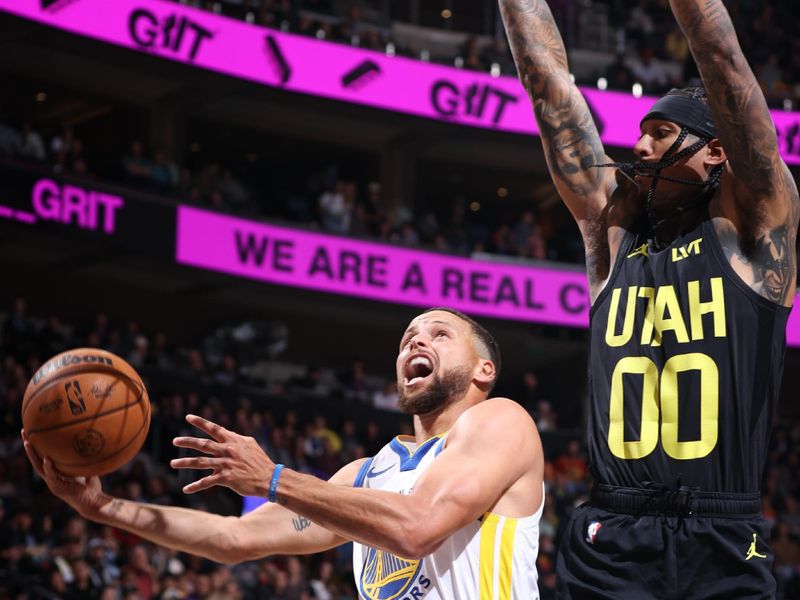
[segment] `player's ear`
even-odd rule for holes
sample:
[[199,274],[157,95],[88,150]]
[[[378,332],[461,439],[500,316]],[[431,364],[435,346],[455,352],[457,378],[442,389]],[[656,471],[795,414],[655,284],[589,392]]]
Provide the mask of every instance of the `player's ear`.
[[727,155],[718,138],[713,138],[706,147],[706,155],[704,159],[705,164],[709,166],[716,166],[725,163],[727,160]]
[[489,385],[496,377],[496,369],[494,363],[490,360],[481,358],[475,376],[476,382]]

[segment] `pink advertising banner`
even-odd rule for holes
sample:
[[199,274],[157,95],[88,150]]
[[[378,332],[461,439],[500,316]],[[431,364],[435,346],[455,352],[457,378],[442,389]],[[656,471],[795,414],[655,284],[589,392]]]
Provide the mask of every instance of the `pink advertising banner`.
[[444,304],[472,314],[508,319],[570,326],[585,327],[588,322],[589,297],[586,276],[581,272],[519,266],[475,260],[269,225],[180,205],[177,220],[176,262],[271,283],[394,303],[425,307]]
[[[0,0],[0,10],[70,32],[157,56],[282,89],[460,124],[535,135],[538,131],[527,96],[516,78],[505,76],[499,77],[437,65],[283,33],[162,0]],[[609,146],[632,147],[637,138],[639,121],[654,100],[613,92],[604,92],[586,88],[584,93],[595,117],[603,142]],[[800,113],[773,111],[772,115],[779,135],[783,157],[789,164],[800,164]]]
[[[178,263],[270,283],[420,307],[447,305],[471,314],[497,318],[578,327],[588,327],[589,295],[585,274],[580,272],[475,260],[308,232],[250,221],[180,205],[177,217],[176,259]],[[800,345],[800,294],[787,331],[789,345]]]

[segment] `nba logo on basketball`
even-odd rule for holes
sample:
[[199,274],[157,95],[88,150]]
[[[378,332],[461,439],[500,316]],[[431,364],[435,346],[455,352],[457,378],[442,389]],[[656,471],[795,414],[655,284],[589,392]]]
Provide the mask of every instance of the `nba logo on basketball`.
[[590,544],[594,544],[597,535],[602,526],[601,522],[594,521],[588,526],[587,530],[587,534],[586,541]]

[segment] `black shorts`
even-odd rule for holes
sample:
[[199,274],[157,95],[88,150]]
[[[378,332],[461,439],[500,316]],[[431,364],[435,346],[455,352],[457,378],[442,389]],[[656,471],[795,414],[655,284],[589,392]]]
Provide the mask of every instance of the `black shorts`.
[[775,598],[776,582],[772,572],[773,555],[768,545],[769,526],[760,514],[709,515],[629,514],[603,509],[589,503],[575,509],[562,537],[556,565],[557,597],[565,599],[721,599],[760,599]]

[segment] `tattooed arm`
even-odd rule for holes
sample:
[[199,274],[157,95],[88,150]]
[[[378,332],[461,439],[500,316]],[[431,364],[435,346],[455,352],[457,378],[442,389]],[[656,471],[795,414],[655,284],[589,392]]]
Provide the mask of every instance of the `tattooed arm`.
[[729,161],[729,177],[723,176],[722,213],[739,234],[735,255],[729,239],[726,249],[732,262],[749,265],[743,274],[746,281],[763,296],[777,303],[790,305],[794,296],[797,260],[795,246],[800,208],[796,184],[780,156],[776,131],[761,89],[740,48],[730,17],[721,0],[670,0],[673,12],[688,40],[703,81],[720,140]]
[[[49,460],[39,458],[26,438],[24,444],[25,450],[36,472],[42,477],[53,494],[69,504],[84,518],[129,531],[156,544],[223,563],[233,563],[260,558],[273,554],[305,554],[323,551],[345,543],[346,539],[277,504],[265,504],[243,517],[226,517],[198,510],[130,501],[113,497],[102,490],[99,478],[93,477],[88,480],[64,477],[56,471]],[[345,466],[330,479],[331,483],[343,486],[352,486],[360,467],[366,459],[362,459]]]
[[[532,101],[550,173],[559,193],[576,220],[587,246],[587,259],[591,260],[593,251],[605,236],[605,231],[596,227],[616,186],[612,169],[598,169],[591,166],[608,162],[597,129],[585,100],[576,85],[571,81],[564,44],[545,0],[500,0],[501,13],[520,78]],[[593,274],[589,263],[590,280]]]

